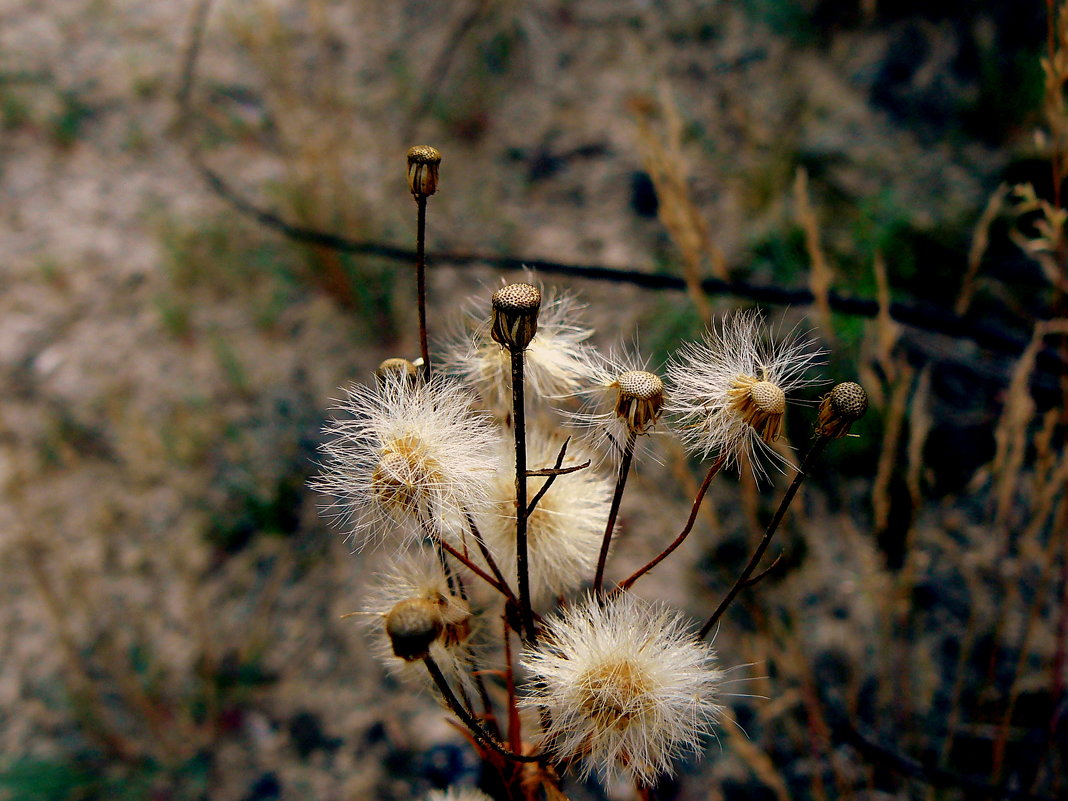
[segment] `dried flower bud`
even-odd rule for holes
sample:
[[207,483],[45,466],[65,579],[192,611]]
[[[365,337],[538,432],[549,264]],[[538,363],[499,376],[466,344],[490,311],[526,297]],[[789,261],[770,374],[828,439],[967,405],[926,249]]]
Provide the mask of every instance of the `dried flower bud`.
[[754,429],[765,443],[771,443],[781,435],[783,416],[785,412],[786,400],[784,391],[774,383],[747,375],[741,374],[735,377],[727,393],[729,405],[742,420]]
[[852,423],[864,416],[868,406],[866,391],[856,382],[843,382],[835,386],[821,401],[817,426],[817,433],[821,436],[834,439],[841,438],[848,434]]
[[492,297],[493,316],[491,330],[491,335],[494,341],[514,352],[524,350],[536,334],[538,315],[541,303],[541,292],[536,286],[524,283],[508,284],[497,290]]
[[375,372],[376,379],[381,383],[392,377],[399,378],[405,378],[410,381],[414,382],[418,374],[418,369],[414,363],[404,358],[390,358],[381,362]]
[[439,165],[441,161],[441,154],[437,149],[426,145],[417,145],[410,148],[407,153],[408,173],[408,182],[411,193],[417,197],[427,197],[434,194],[437,190]]
[[431,644],[441,636],[443,629],[440,607],[429,600],[416,598],[399,602],[386,614],[385,625],[395,655],[407,661],[414,661],[428,656]]
[[664,399],[664,386],[662,380],[655,374],[644,371],[626,371],[619,375],[616,381],[618,388],[618,396],[616,404],[616,415],[626,423],[628,430],[634,433],[642,433],[659,419]]

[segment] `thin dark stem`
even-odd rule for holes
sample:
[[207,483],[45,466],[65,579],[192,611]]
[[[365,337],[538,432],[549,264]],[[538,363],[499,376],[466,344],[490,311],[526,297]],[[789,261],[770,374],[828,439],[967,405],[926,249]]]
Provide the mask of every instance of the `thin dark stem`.
[[511,350],[511,367],[516,475],[516,538],[519,605],[524,638],[530,644],[536,640],[531,603],[529,579],[527,531],[528,513],[525,426],[524,374],[524,354],[521,349]]
[[417,251],[416,256],[418,309],[420,340],[420,347],[423,364],[422,368],[424,376],[429,377],[431,369],[431,364],[428,346],[426,311],[425,247],[425,234],[427,197],[423,195],[416,195],[415,199],[417,203]]
[[621,583],[618,588],[626,592],[641,576],[650,571],[681,545],[693,528],[704,497],[712,481],[726,462],[726,454],[717,458],[710,467],[696,495],[686,524],[675,540],[664,549],[660,554]]
[[514,594],[511,590],[506,579],[500,570],[471,515],[466,515],[468,525],[475,540],[490,570],[503,589],[504,589],[509,600],[513,602],[517,600]]
[[543,485],[527,506],[527,517],[531,515],[539,502],[549,490],[557,476],[577,471],[589,467],[590,460],[583,464],[565,468],[561,467],[566,454],[566,450],[570,440],[569,436],[563,444],[557,458],[553,468],[545,470],[527,471],[527,477],[540,476],[548,476],[548,480]]
[[613,531],[618,514],[622,497],[632,462],[636,439],[636,432],[628,431],[627,439],[625,444],[609,513],[599,555],[594,584],[594,593],[600,596],[602,591],[605,568]]
[[518,762],[540,762],[541,756],[526,756],[515,753],[496,741],[468,711],[461,704],[453,692],[446,678],[433,658],[428,655],[423,660],[433,680],[450,708],[464,724],[478,743],[510,760]]
[[480,568],[467,556],[443,540],[437,540],[442,548],[463,564],[474,573],[485,581],[491,586],[500,592],[509,600],[513,600],[514,596],[511,591],[507,586],[500,583],[492,576],[488,574]]
[[825,437],[818,436],[805,456],[798,471],[779,504],[759,544],[748,563],[726,596],[699,632],[699,638],[703,638],[709,633],[737,595],[747,584],[750,577],[762,558],[792,501],[808,473],[811,464],[822,451],[829,440]]

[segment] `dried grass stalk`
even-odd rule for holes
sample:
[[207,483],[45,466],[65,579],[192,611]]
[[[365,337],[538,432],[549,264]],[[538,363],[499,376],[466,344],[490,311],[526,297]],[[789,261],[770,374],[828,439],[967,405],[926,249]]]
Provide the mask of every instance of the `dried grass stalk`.
[[[728,280],[725,255],[713,241],[709,227],[693,200],[689,188],[686,163],[682,151],[683,121],[669,89],[662,85],[657,102],[647,98],[633,98],[629,104],[631,113],[637,124],[637,142],[644,167],[654,185],[658,201],[658,216],[681,254],[684,281],[694,306],[704,320],[711,318],[711,309],[701,286],[703,262],[707,256],[713,276],[722,280]],[[653,127],[657,117],[662,121],[662,136]]]
[[829,293],[833,279],[833,271],[829,265],[820,240],[819,221],[812,206],[808,188],[808,176],[805,168],[799,167],[795,175],[794,186],[795,213],[804,233],[806,251],[810,260],[809,281],[809,288],[813,295],[818,317],[826,339],[833,342],[834,331],[829,300]]
[[975,280],[989,244],[990,227],[1000,214],[1004,206],[1004,202],[1009,190],[1008,184],[1000,184],[990,197],[975,227],[968,256],[968,266],[954,310],[958,316],[963,316],[967,311],[975,293]]

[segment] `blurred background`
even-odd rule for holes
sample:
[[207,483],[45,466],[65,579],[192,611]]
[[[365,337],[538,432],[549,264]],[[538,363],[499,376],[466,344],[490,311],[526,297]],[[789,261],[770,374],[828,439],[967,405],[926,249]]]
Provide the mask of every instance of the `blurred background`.
[[[813,329],[831,351],[826,376],[862,382],[873,401],[868,417],[824,455],[772,550],[780,564],[726,616],[715,643],[740,692],[716,743],[657,791],[660,799],[1052,798],[1065,791],[1068,467],[1065,445],[1066,255],[1061,185],[1068,160],[1068,45],[1054,0],[891,2],[856,0],[493,2],[0,0],[0,761],[0,800],[411,799],[453,782],[477,782],[477,759],[431,698],[402,686],[369,657],[361,627],[340,615],[358,609],[375,554],[355,554],[321,518],[307,484],[331,401],[385,357],[418,353],[413,271],[414,207],[405,183],[405,149],[426,142],[442,150],[441,187],[428,208],[432,337],[472,295],[486,305],[494,284],[522,263],[550,262],[538,279],[581,294],[601,345],[634,340],[657,366],[711,314],[758,301],[774,321]],[[772,489],[724,478],[686,546],[639,589],[705,618],[743,565],[788,476]],[[634,565],[653,554],[686,516],[697,467],[668,447],[660,465],[643,466],[622,513]],[[552,273],[576,266],[657,276],[652,289],[625,273],[610,281]],[[625,790],[571,782],[574,799],[627,798]],[[803,448],[814,411],[791,411],[792,441]]]

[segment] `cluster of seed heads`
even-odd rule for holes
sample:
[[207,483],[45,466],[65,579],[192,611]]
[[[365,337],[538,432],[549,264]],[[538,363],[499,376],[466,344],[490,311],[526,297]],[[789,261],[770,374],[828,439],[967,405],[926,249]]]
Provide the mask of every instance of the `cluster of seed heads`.
[[[457,683],[468,706],[481,672],[472,664],[473,614],[463,583],[477,576],[507,599],[505,616],[525,640],[520,662],[530,680],[512,704],[538,711],[543,727],[537,746],[546,759],[606,778],[623,772],[644,788],[669,771],[679,752],[696,751],[723,711],[717,700],[722,674],[709,645],[691,634],[683,616],[632,596],[629,585],[671,552],[684,536],[610,593],[603,592],[601,581],[635,444],[666,421],[694,455],[715,460],[693,507],[692,523],[708,483],[721,466],[746,465],[760,475],[759,459],[783,433],[788,394],[816,382],[803,375],[821,354],[811,341],[795,335],[774,343],[758,312],[729,314],[699,342],[684,345],[668,364],[665,381],[634,356],[604,357],[586,343],[591,333],[572,319],[577,306],[567,297],[547,296],[532,283],[511,283],[493,292],[488,317],[441,364],[473,386],[431,372],[422,322],[423,360],[387,359],[376,369],[374,386],[354,388],[341,408],[352,418],[328,425],[327,470],[317,485],[337,498],[329,510],[351,527],[358,546],[395,537],[400,547],[429,545],[386,570],[366,613],[380,624],[390,659],[409,666],[424,663],[443,697],[481,745],[504,757],[511,753],[462,707],[448,685]],[[624,451],[614,482],[591,467],[584,442],[573,443],[556,429],[525,425],[524,395],[513,383],[540,404],[572,395],[587,398],[582,411],[569,412],[567,422]],[[815,432],[822,441],[844,437],[867,409],[867,395],[857,383],[840,383],[822,398]],[[425,199],[437,191],[440,152],[422,144],[407,151],[409,192],[420,202],[420,227],[425,219]],[[451,792],[432,797],[458,801],[487,798],[479,793]],[[493,418],[514,430],[514,442],[500,436]],[[593,592],[575,598],[597,567]],[[554,613],[555,601],[568,595],[573,600]]]

